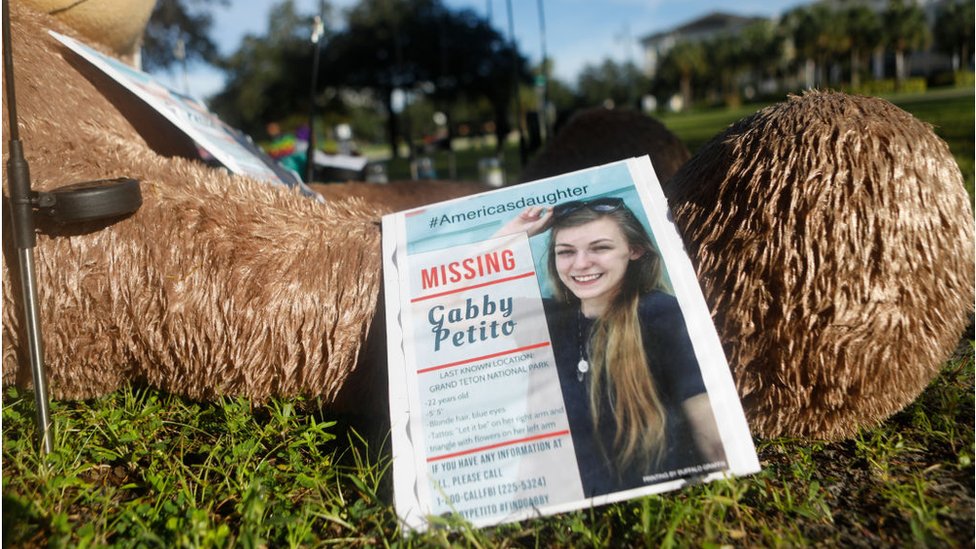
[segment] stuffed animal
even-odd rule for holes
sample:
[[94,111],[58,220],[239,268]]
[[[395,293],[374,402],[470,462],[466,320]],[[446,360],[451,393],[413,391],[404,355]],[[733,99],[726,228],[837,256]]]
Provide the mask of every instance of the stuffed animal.
[[[114,104],[91,83],[99,78],[98,72],[75,58],[46,32],[49,28],[77,37],[74,30],[17,2],[10,6],[21,134],[35,189],[42,190],[77,181],[125,176],[141,180],[143,205],[133,216],[111,224],[100,222],[60,226],[40,219],[36,257],[41,318],[51,397],[84,399],[118,389],[121,383],[140,382],[199,400],[229,393],[261,400],[273,395],[312,394],[332,402],[357,365],[357,359],[376,310],[379,291],[379,217],[383,209],[356,199],[320,205],[291,191],[207,167],[200,163],[158,155],[117,106],[136,99],[120,94]],[[16,262],[9,239],[4,238],[3,383],[26,384],[29,379],[28,359],[22,354]]]
[[[56,398],[85,398],[109,392],[128,382],[141,383],[196,399],[239,394],[255,400],[299,394],[319,396],[325,404],[369,403],[384,381],[382,325],[377,323],[381,265],[379,219],[383,213],[478,191],[476,184],[438,182],[421,192],[405,183],[391,185],[391,193],[363,183],[319,188],[332,199],[320,204],[288,190],[159,153],[171,142],[159,124],[142,124],[128,113],[133,98],[109,91],[92,68],[74,58],[45,32],[49,28],[77,37],[73,30],[16,2],[11,9],[21,132],[35,187],[42,190],[76,181],[126,176],[142,180],[143,206],[132,216],[116,222],[63,226],[41,221],[36,251],[41,318],[51,394]],[[825,95],[825,109],[809,101],[791,100],[736,125],[688,162],[666,186],[678,225],[698,269],[750,419],[759,435],[844,436],[898,408],[930,378],[962,330],[958,320],[972,304],[973,237],[967,197],[960,198],[958,169],[931,130],[886,103]],[[11,244],[4,240],[3,384],[29,385],[29,364],[21,349],[20,302]],[[908,389],[873,384],[882,363],[888,368],[915,371],[882,378],[913,383]],[[572,156],[606,153],[593,146]],[[624,140],[603,139],[601,145],[611,149]],[[893,346],[895,334],[914,343]]]
[[691,157],[687,147],[659,121],[635,111],[596,107],[575,113],[547,145],[523,169],[519,179],[524,182],[536,180],[636,156],[649,155],[659,181],[665,182]]
[[861,427],[876,424],[912,401],[928,384],[956,347],[974,308],[974,245],[973,214],[960,171],[948,147],[928,126],[885,100],[827,92],[809,92],[763,110],[735,124],[706,144],[664,187],[673,215],[697,270],[753,432],[763,436],[794,435],[827,438],[851,437]]
[[126,63],[138,67],[143,34],[156,2],[151,0],[22,0],[29,6],[37,11],[50,15],[82,36],[86,42],[99,44]]
[[[396,181],[379,193],[375,184],[316,186],[333,199],[322,205],[282,186],[259,182],[174,156],[189,151],[184,137],[160,117],[154,117],[132,96],[50,37],[48,29],[83,40],[73,28],[18,2],[10,6],[21,134],[35,190],[48,190],[72,182],[125,176],[141,180],[143,206],[124,220],[65,225],[38,218],[39,238],[35,252],[42,328],[50,393],[53,398],[87,398],[111,392],[125,383],[143,383],[195,399],[238,394],[261,402],[269,397],[306,394],[342,408],[344,388],[353,404],[380,397],[385,373],[374,366],[383,353],[380,347],[361,360],[378,305],[381,269],[379,219],[385,213],[487,189],[474,183],[432,182],[421,192]],[[10,239],[3,240],[3,384],[30,385],[29,362],[22,347],[21,306],[16,256]],[[91,45],[111,54],[103,44]]]

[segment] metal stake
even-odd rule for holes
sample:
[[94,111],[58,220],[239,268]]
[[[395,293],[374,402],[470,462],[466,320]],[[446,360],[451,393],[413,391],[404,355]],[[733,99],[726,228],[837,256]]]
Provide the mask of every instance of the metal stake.
[[34,201],[30,183],[29,168],[23,153],[23,148],[19,135],[16,107],[13,65],[11,50],[9,6],[7,1],[2,3],[3,30],[3,54],[10,133],[11,135],[7,167],[10,211],[15,242],[17,248],[22,288],[24,325],[26,330],[34,391],[37,427],[41,452],[46,455],[53,450],[53,431],[49,415],[46,377],[43,359],[43,350],[33,253],[36,242],[34,218]]

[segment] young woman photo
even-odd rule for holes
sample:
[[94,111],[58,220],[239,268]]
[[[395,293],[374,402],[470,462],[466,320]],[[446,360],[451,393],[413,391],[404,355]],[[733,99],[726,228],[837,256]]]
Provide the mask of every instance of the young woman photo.
[[585,495],[591,497],[694,474],[694,466],[725,460],[722,445],[687,329],[676,298],[664,290],[662,261],[655,245],[638,219],[620,198],[608,197],[585,201],[565,202],[552,208],[528,207],[503,227],[497,234],[526,232],[530,237],[550,229],[547,262],[553,298],[545,300],[546,315]]

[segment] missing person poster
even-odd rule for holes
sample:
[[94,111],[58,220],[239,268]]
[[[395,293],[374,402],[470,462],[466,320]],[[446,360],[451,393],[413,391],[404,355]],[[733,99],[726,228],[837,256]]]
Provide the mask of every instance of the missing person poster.
[[54,38],[130,92],[191,139],[196,145],[203,158],[212,159],[233,173],[244,175],[260,181],[292,187],[298,187],[303,194],[318,201],[322,201],[322,197],[303,183],[299,177],[278,165],[243,133],[229,126],[208,110],[204,104],[163,84],[150,75],[103,54],[69,37],[53,31],[48,31]]
[[692,266],[668,214],[666,201],[647,156],[385,216],[383,220],[383,248],[387,319],[395,507],[406,529],[424,530],[439,516],[454,515],[484,526],[594,506],[759,470],[759,463],[731,375]]

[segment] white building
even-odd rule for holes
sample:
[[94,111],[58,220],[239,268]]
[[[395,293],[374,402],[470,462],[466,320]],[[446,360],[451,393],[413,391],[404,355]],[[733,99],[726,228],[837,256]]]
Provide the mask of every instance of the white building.
[[660,60],[680,41],[703,42],[724,35],[734,35],[741,33],[743,29],[756,22],[765,20],[766,18],[742,16],[721,12],[713,12],[672,29],[647,36],[640,40],[643,50],[644,72],[650,77],[654,77],[657,71]]

